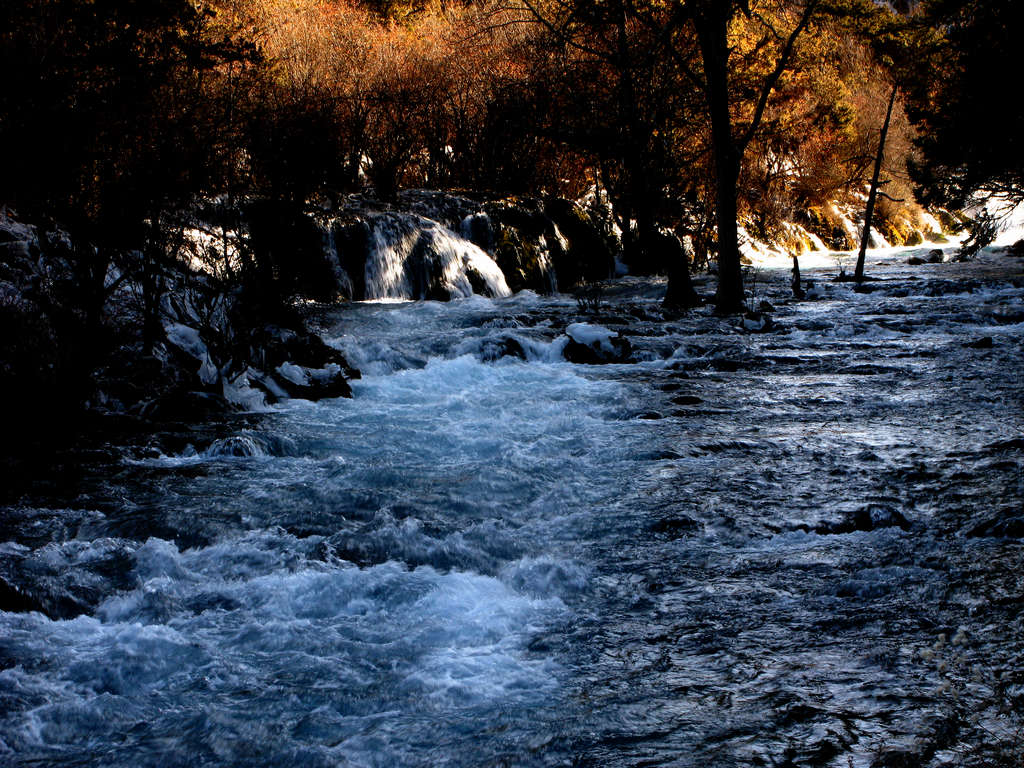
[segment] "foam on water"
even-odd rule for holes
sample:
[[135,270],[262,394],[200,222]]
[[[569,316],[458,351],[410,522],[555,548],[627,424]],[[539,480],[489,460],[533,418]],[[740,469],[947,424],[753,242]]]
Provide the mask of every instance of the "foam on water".
[[[246,699],[246,731],[229,726],[213,727],[189,748],[203,754],[205,738],[231,743],[218,761],[232,763],[253,749],[265,750],[268,763],[275,763],[271,735],[283,707],[301,712],[327,708],[353,736],[373,727],[372,717],[391,710],[426,716],[441,710],[537,703],[556,689],[558,670],[550,659],[524,656],[524,637],[566,609],[559,598],[519,592],[494,577],[387,562],[370,568],[305,561],[298,555],[308,544],[264,533],[180,553],[172,543],[152,538],[135,552],[137,588],[103,601],[94,616],[56,623],[37,614],[4,616],[4,654],[25,659],[46,657],[45,665],[17,666],[0,672],[0,699],[8,705],[2,721],[6,746],[23,754],[41,754],[57,762],[92,743],[126,739],[146,756],[147,739],[188,738],[189,723]],[[335,756],[358,761],[400,760],[398,742],[369,757],[341,748]]]

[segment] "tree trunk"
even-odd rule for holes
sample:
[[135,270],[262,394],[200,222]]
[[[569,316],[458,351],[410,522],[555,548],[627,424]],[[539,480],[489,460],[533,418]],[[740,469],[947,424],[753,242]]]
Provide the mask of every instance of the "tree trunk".
[[806,294],[801,285],[801,279],[798,254],[794,253],[792,257],[793,261],[792,278],[791,285],[794,297],[797,299],[804,299]]
[[863,281],[866,252],[869,243],[870,233],[878,192],[881,169],[884,161],[885,146],[893,110],[897,95],[898,89],[894,84],[891,94],[884,122],[881,131],[865,213],[863,231],[855,271],[855,280],[859,282]]
[[711,3],[695,19],[705,73],[716,182],[716,218],[718,241],[718,264],[719,278],[715,301],[717,312],[727,314],[742,312],[744,308],[744,294],[737,228],[737,186],[740,167],[739,151],[732,133],[728,85],[728,61],[729,51],[727,35],[732,3]]
[[694,289],[691,278],[690,269],[690,258],[684,245],[681,242],[675,255],[669,257],[668,270],[668,282],[663,306],[672,309],[689,309],[699,306],[702,302],[701,298]]

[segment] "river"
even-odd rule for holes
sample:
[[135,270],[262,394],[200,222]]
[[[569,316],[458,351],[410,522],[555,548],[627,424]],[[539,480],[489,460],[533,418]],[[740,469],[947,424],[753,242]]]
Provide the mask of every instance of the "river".
[[[296,401],[182,438],[174,451],[129,444],[87,466],[58,499],[36,493],[4,508],[0,576],[49,610],[0,611],[0,764],[67,766],[823,766],[1019,764],[1024,702],[1024,423],[1024,271],[1019,260],[989,254],[974,263],[906,266],[904,253],[874,254],[867,293],[827,280],[833,270],[809,270],[815,300],[790,301],[783,271],[752,274],[756,298],[774,303],[775,331],[755,334],[707,309],[666,318],[659,305],[663,282],[627,278],[607,285],[598,312],[586,314],[570,296],[351,304],[318,314],[322,334],[364,372],[352,400]],[[635,350],[629,363],[579,366],[563,360],[566,324],[582,320],[625,334]]]

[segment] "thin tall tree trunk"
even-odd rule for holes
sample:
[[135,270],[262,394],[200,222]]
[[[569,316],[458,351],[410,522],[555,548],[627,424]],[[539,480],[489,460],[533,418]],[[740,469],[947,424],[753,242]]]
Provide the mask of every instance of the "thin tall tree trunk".
[[801,284],[801,279],[798,254],[794,252],[792,257],[793,261],[792,278],[791,285],[794,297],[798,299],[803,299],[806,295]]
[[855,278],[857,282],[863,281],[866,252],[870,238],[870,232],[878,193],[881,170],[884,160],[885,147],[893,110],[899,88],[895,84],[892,89],[884,122],[881,131],[865,213],[863,231],[855,271]]
[[731,117],[729,108],[728,61],[729,52],[727,33],[731,9],[724,3],[716,7],[710,7],[696,21],[705,73],[715,170],[716,192],[716,218],[718,241],[718,264],[719,278],[715,301],[719,313],[735,313],[744,309],[744,294],[737,228],[737,187],[740,165],[739,151],[732,133]]

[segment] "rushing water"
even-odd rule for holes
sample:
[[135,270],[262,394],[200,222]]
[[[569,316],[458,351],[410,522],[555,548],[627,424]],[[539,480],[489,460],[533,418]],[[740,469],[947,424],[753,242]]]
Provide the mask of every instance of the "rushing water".
[[[127,447],[119,462],[100,461],[58,500],[32,497],[3,511],[2,577],[27,602],[22,611],[0,612],[0,763],[35,765],[529,766],[952,765],[1019,759],[1024,682],[1022,341],[1024,285],[1019,261],[991,256],[974,265],[876,266],[868,294],[828,282],[806,303],[786,301],[784,274],[760,275],[754,290],[777,305],[775,332],[754,335],[706,310],[666,319],[657,303],[664,286],[639,280],[616,283],[598,314],[584,317],[569,297],[352,305],[322,318],[325,336],[364,371],[352,400],[289,403],[273,413],[239,422],[214,441],[201,430],[168,454]],[[581,318],[630,335],[636,361],[588,367],[564,362],[565,326]]]

